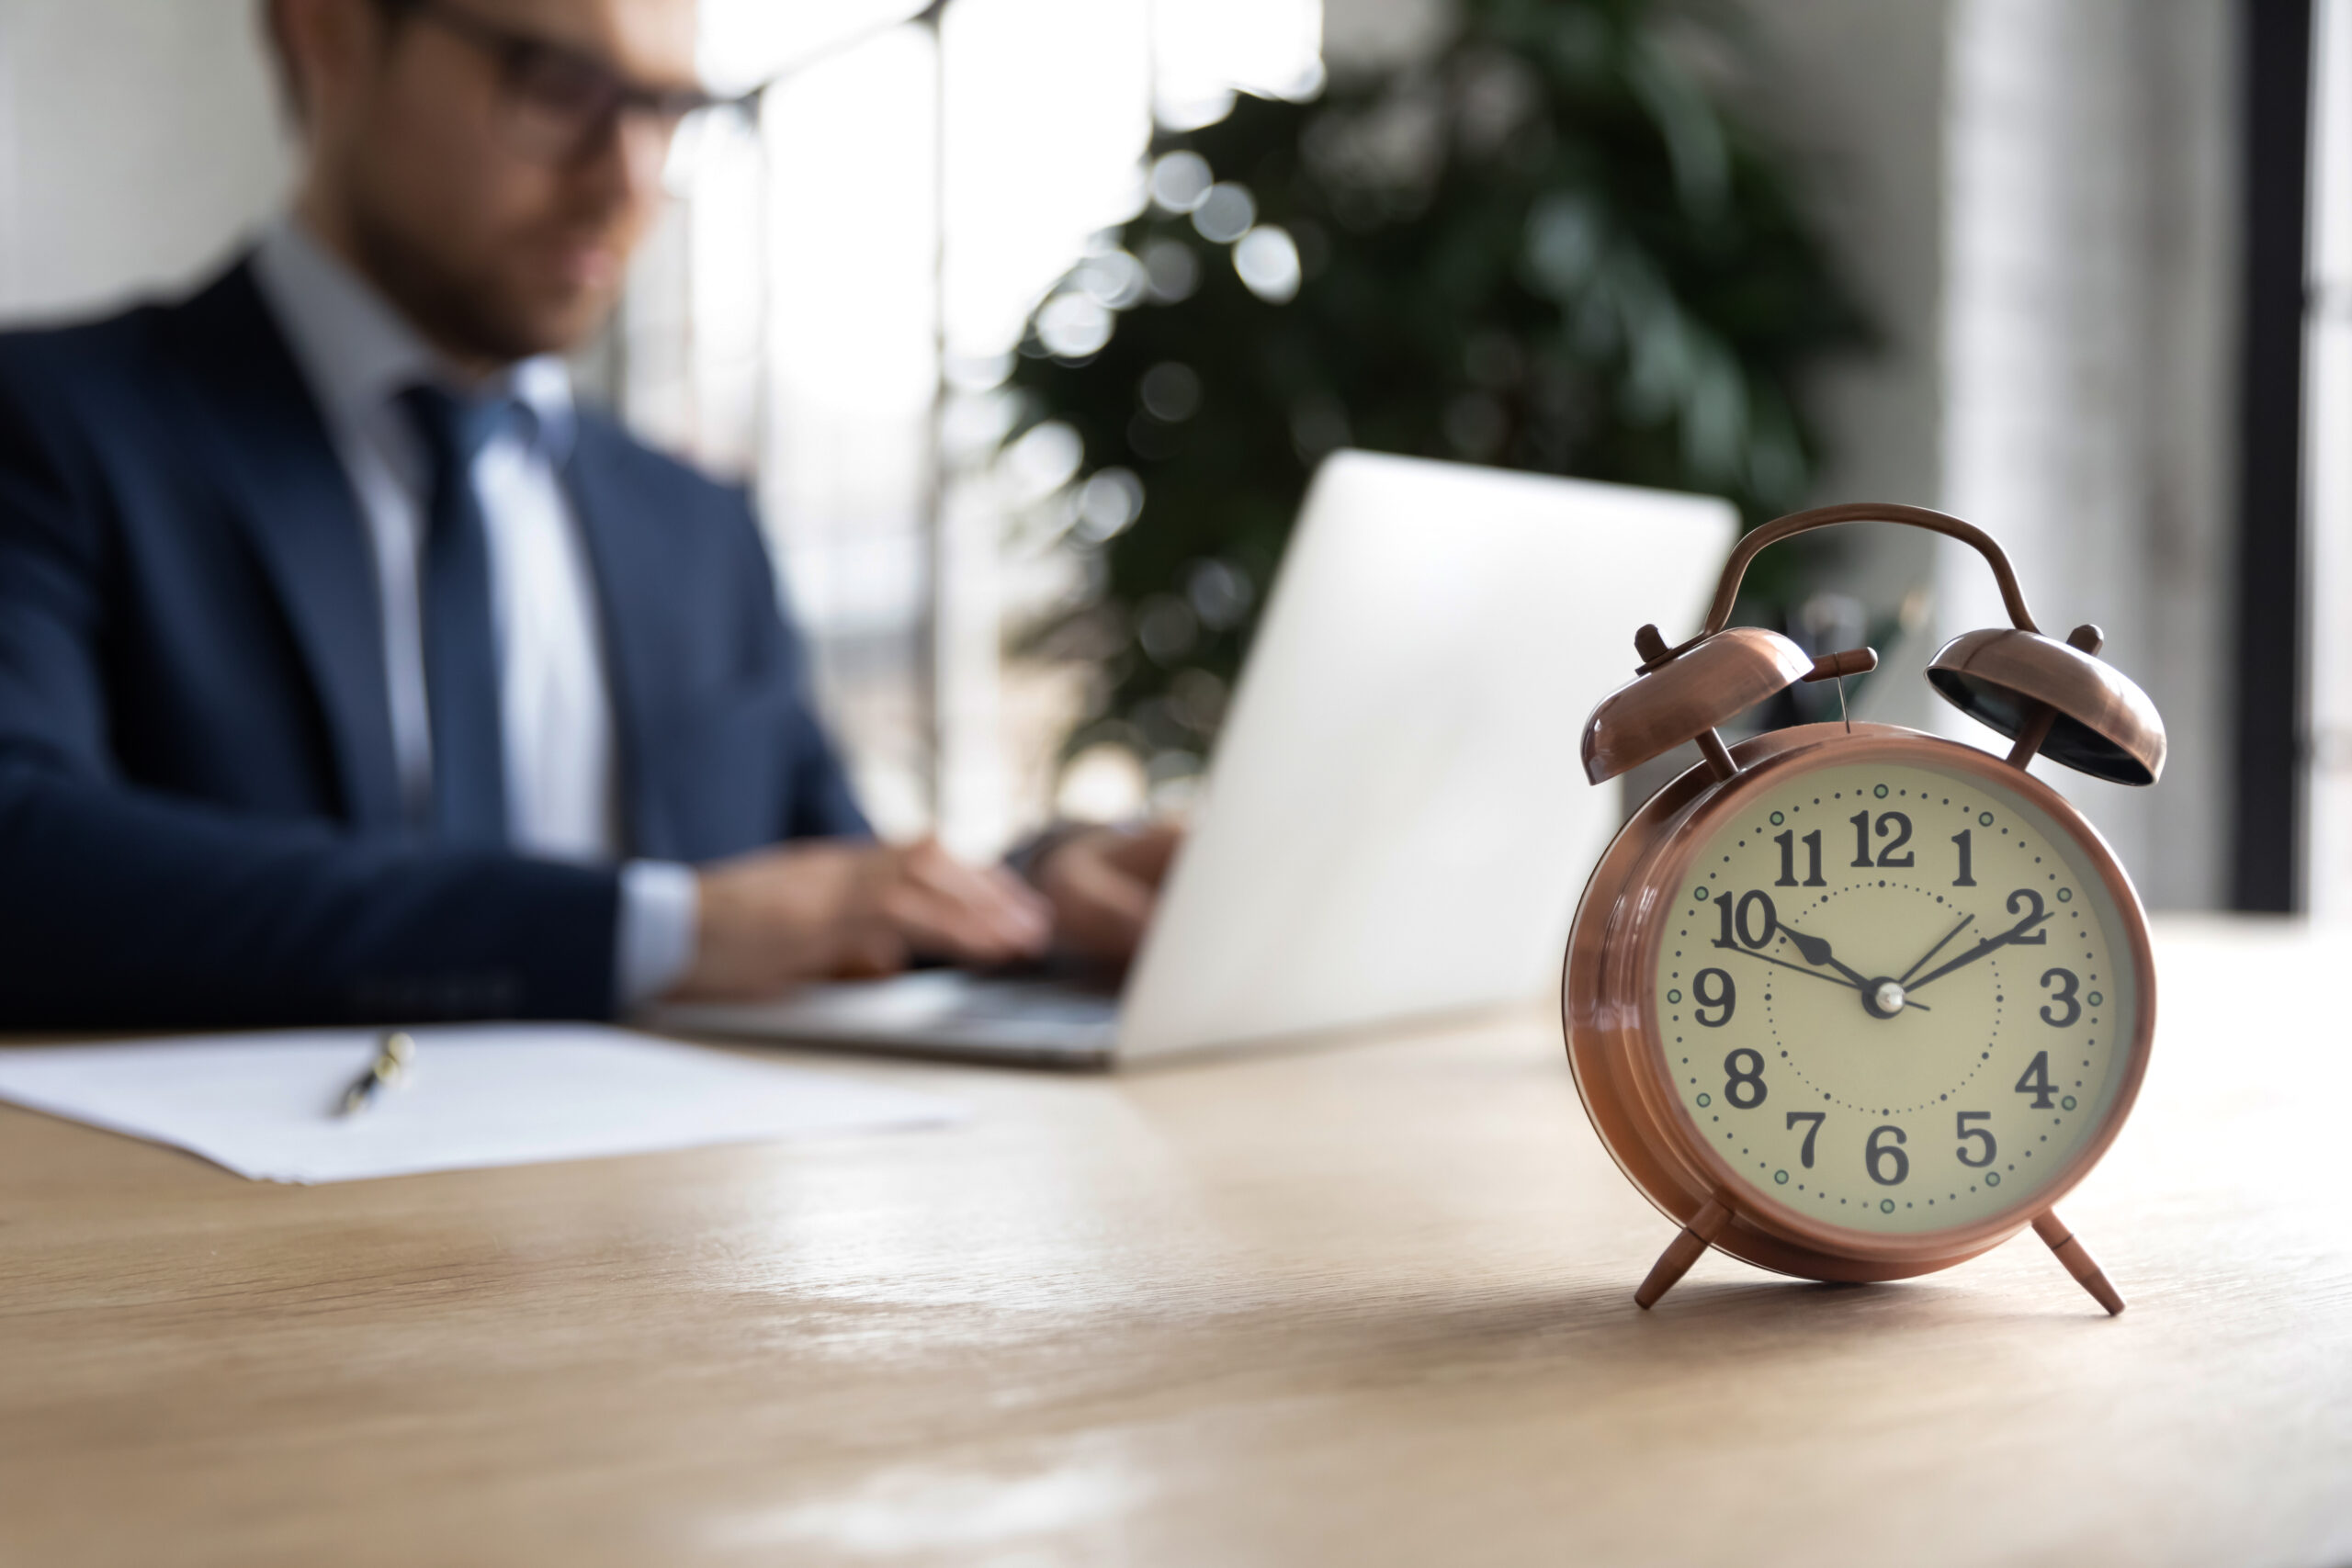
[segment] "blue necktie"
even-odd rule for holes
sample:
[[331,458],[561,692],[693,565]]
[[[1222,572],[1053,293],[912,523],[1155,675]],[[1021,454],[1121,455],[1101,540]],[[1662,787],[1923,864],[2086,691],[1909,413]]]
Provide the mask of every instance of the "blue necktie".
[[503,728],[486,527],[472,472],[475,459],[515,409],[510,399],[468,400],[427,384],[403,391],[399,400],[413,422],[432,463],[420,583],[424,653],[432,749],[432,826],[445,841],[502,847],[507,840]]

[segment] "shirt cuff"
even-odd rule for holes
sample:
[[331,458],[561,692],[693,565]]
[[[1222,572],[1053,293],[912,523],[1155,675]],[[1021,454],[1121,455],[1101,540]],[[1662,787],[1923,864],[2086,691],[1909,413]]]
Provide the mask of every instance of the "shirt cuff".
[[615,969],[617,1010],[624,1014],[664,994],[685,974],[695,958],[699,910],[698,883],[692,868],[682,863],[640,860],[628,862],[621,868]]

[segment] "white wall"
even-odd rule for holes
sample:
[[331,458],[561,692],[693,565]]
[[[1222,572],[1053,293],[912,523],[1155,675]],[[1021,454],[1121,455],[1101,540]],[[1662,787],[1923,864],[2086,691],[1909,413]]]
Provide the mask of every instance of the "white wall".
[[[2045,763],[2039,772],[2077,801],[2108,835],[2154,907],[2211,907],[2227,897],[2233,729],[2228,697],[2233,592],[2236,255],[2235,39],[2229,0],[1956,0],[1948,116],[1945,474],[1948,506],[2004,541],[2041,626],[2054,637],[2086,620],[2107,630],[2106,658],[2143,685],[2166,720],[2172,755],[2162,784],[2144,791],[2095,783]],[[2003,620],[1992,581],[1973,554],[1948,545],[1939,606],[1946,634]],[[1989,733],[1961,719],[1950,731],[1983,739]]]
[[[1816,401],[1835,447],[1816,499],[1910,501],[1944,507],[1988,528],[2009,549],[2043,626],[2058,637],[2082,619],[2103,624],[2112,660],[2148,689],[2167,721],[2174,750],[2164,783],[2146,792],[2098,785],[2042,765],[2112,837],[2153,905],[2202,908],[2225,897],[2231,727],[2225,702],[2233,554],[2234,41],[2227,0],[1754,0],[1747,7],[1769,86],[1756,109],[1815,170],[1818,213],[1886,337],[1879,355],[1824,377]],[[1870,715],[1990,742],[1989,733],[1953,716],[1916,674],[1940,638],[2003,618],[1988,573],[1972,552],[1902,536],[1837,547],[1828,577],[1884,614],[1914,585],[1932,585],[1938,611],[1926,633],[1886,653],[1894,668],[1871,693]]]
[[[1875,350],[1824,369],[1811,389],[1830,452],[1811,500],[1815,503],[1871,501],[1937,506],[1942,498],[1944,133],[1951,31],[1948,0],[1749,0],[1742,15],[1759,49],[1747,108],[1804,170],[1806,195],[1838,263],[1881,333]],[[1909,529],[1844,528],[1783,547],[1810,551],[1826,583],[1856,596],[1878,616],[1892,613],[1916,590],[1935,591],[1938,559],[1932,537]],[[1930,625],[1881,650],[1886,671],[1867,686],[1856,712],[1877,721],[1924,726],[1937,702],[1921,674],[1935,644]]]
[[256,0],[0,0],[0,318],[15,321],[88,310],[138,294],[184,287],[208,272],[277,204],[288,175],[288,159],[258,32]]

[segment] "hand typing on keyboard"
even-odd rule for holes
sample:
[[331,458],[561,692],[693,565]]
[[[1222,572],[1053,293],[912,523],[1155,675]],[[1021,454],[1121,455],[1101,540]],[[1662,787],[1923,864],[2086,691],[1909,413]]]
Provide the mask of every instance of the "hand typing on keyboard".
[[1031,869],[1031,877],[1051,905],[1057,944],[1077,955],[1122,964],[1133,957],[1151,917],[1159,888],[1182,839],[1182,829],[1172,824],[1160,823],[1134,828],[1087,828],[1057,842]]
[[848,839],[796,841],[704,866],[697,871],[699,902],[695,958],[681,984],[664,999],[679,1001],[748,1000],[770,996],[797,982],[842,976],[876,976],[903,968],[913,950],[972,965],[989,966],[1043,955],[1051,940],[1054,916],[1048,900],[1001,866],[973,867],[956,860],[932,840],[899,847]]

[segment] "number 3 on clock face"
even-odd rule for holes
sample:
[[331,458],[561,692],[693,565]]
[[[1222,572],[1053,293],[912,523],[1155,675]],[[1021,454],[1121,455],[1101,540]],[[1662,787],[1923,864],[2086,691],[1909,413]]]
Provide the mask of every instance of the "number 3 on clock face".
[[1765,771],[1714,816],[1713,827],[1676,863],[1652,964],[1657,1063],[1709,1161],[1757,1199],[1804,1224],[1892,1236],[1964,1228],[2030,1206],[2107,1127],[2127,1078],[2142,1000],[2132,931],[2089,852],[2023,793],[1970,771],[1900,762],[1831,761]]

